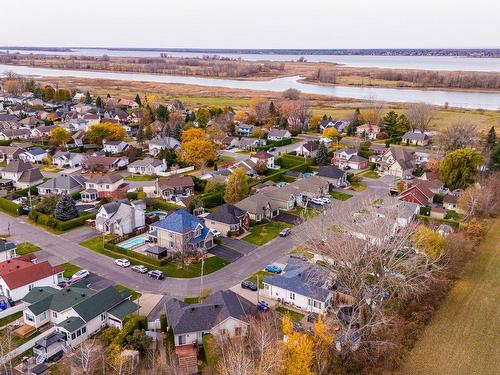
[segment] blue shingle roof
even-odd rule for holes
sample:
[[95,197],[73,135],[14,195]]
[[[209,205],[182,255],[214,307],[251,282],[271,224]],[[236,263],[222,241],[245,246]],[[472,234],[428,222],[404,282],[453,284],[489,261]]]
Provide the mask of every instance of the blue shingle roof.
[[163,219],[159,221],[151,226],[155,227],[178,233],[185,233],[196,230],[199,225],[203,226],[202,227],[202,235],[205,228],[208,231],[202,220],[182,209],[180,209],[175,211]]

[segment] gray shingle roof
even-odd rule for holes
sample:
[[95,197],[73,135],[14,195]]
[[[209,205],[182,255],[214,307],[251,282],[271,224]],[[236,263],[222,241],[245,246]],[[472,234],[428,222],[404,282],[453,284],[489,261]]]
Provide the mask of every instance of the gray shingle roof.
[[246,214],[246,211],[243,210],[234,205],[225,203],[221,206],[217,207],[216,210],[211,213],[206,217],[207,219],[227,224],[237,224],[240,222],[240,218]]
[[75,189],[80,187],[84,187],[86,179],[82,176],[60,175],[45,182],[39,186],[39,188],[52,189],[61,189],[70,190]]
[[321,177],[329,178],[333,178],[337,179],[343,177],[346,172],[341,170],[338,168],[334,166],[322,166],[318,171],[317,175]]

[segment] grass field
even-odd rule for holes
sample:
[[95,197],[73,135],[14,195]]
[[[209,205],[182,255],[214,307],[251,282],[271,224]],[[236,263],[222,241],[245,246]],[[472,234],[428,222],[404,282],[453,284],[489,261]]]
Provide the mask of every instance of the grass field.
[[69,278],[75,273],[80,270],[81,270],[81,267],[79,267],[73,264],[69,263],[64,263],[60,265],[63,267],[64,271],[63,275],[65,278]]
[[336,200],[345,201],[351,198],[352,196],[351,194],[340,192],[332,191],[331,193],[330,191],[330,196]]
[[131,293],[131,300],[134,301],[138,299],[138,298],[143,295],[141,293],[126,287],[120,284],[117,284],[114,286],[117,291],[121,292],[127,290]]
[[308,246],[306,245],[300,245],[291,251],[289,254],[294,254],[302,256],[310,260],[310,259],[314,258],[314,254],[312,252],[308,251]]
[[367,171],[362,172],[358,174],[360,176],[372,179],[376,179],[380,178],[380,175],[375,171],[371,170],[367,170]]
[[126,177],[125,176],[125,180],[132,181],[153,181],[157,178],[155,176],[143,175],[130,175]]
[[236,160],[236,158],[230,156],[224,155],[219,155],[217,162],[222,164],[223,163],[235,162]]
[[256,225],[250,228],[250,233],[246,236],[242,238],[245,241],[254,244],[258,246],[262,245],[270,241],[279,235],[279,233],[282,229],[291,227],[291,225],[279,222],[272,221],[270,222]]
[[22,317],[23,316],[23,312],[21,311],[19,311],[15,313],[0,319],[0,327],[2,327]]
[[288,309],[282,306],[280,306],[276,308],[276,311],[284,315],[289,315],[292,321],[297,323],[301,321],[305,315],[301,313],[294,311]]
[[500,219],[496,219],[492,224],[485,238],[478,248],[476,253],[465,268],[463,274],[450,291],[446,299],[414,348],[409,354],[406,362],[398,374],[409,375],[429,375],[496,374],[500,373],[500,325],[499,302],[500,278]]
[[21,242],[23,243],[18,243],[16,246],[16,251],[17,255],[24,255],[39,251],[41,249],[40,247],[29,242]]
[[291,215],[292,214],[300,217],[306,220],[307,220],[321,214],[321,211],[314,209],[311,208],[305,209],[302,207],[297,207],[290,211]]
[[352,182],[351,185],[350,189],[357,192],[361,192],[365,190],[366,190],[367,186],[366,184],[357,182]]
[[259,271],[247,279],[245,280],[250,281],[257,285],[257,276],[259,280],[258,286],[260,290],[264,288],[263,281],[264,277],[267,276],[274,276],[274,274],[266,271]]
[[199,296],[195,296],[197,297],[188,297],[184,298],[184,302],[188,304],[197,304],[201,302],[201,300]]

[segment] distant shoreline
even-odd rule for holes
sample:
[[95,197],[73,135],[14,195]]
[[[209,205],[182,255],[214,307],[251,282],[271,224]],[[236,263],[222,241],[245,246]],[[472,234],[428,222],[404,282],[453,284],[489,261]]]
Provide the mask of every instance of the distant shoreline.
[[453,57],[500,58],[500,48],[465,48],[461,49],[453,48],[440,48],[429,49],[421,48],[395,49],[391,48],[385,49],[381,48],[371,49],[226,49],[182,48],[131,48],[109,47],[41,47],[19,46],[0,46],[0,50],[44,51],[49,52],[72,52],[76,50],[96,50],[150,52],[174,52],[195,53],[218,54],[258,54],[291,55],[301,56],[302,55],[350,55],[373,56],[444,56]]

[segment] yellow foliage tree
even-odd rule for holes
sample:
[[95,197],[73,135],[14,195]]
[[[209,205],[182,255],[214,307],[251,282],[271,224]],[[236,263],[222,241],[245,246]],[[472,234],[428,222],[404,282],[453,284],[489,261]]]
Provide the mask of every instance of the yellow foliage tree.
[[341,137],[340,134],[337,129],[333,128],[328,128],[324,130],[322,135],[324,138],[328,138],[335,142],[339,140],[340,140]]
[[312,375],[314,374],[311,368],[314,356],[314,343],[311,337],[307,333],[295,332],[293,329],[293,325],[289,316],[285,315],[283,319],[283,332],[285,336],[285,340],[283,356],[283,367],[281,373],[284,375]]
[[238,111],[234,116],[234,120],[236,121],[243,122],[247,121],[248,117],[248,115],[247,113],[242,111]]
[[420,250],[424,251],[431,259],[436,259],[440,256],[443,251],[445,244],[445,240],[440,234],[424,225],[419,225],[416,229],[412,237],[412,241],[415,247]]
[[8,79],[4,81],[3,87],[5,91],[11,94],[16,95],[20,93],[21,91],[21,85],[19,80],[13,79]]
[[248,177],[244,168],[238,168],[234,170],[228,178],[224,193],[224,200],[228,203],[235,203],[245,198],[248,194],[249,190],[248,181]]
[[206,132],[208,136],[213,142],[217,144],[221,144],[223,140],[227,135],[221,128],[221,127],[215,124],[210,126],[206,129]]
[[314,346],[314,363],[313,365],[315,374],[324,374],[328,373],[328,368],[330,364],[330,359],[331,350],[335,337],[335,336],[331,331],[325,324],[322,316],[320,315],[318,319],[314,324],[314,331],[312,337],[313,342]]
[[208,137],[207,134],[203,129],[195,128],[189,128],[191,129],[184,130],[181,137],[182,143],[185,143],[194,140],[200,140],[205,139],[205,141]]
[[215,146],[209,139],[198,138],[186,142],[182,142],[181,149],[179,153],[179,157],[181,161],[187,164],[192,165],[198,168],[204,167],[208,162],[217,160],[217,155]]
[[98,124],[92,125],[86,133],[86,137],[91,143],[98,144],[102,144],[104,140],[111,141],[119,141],[124,139],[126,134],[125,129],[121,125],[113,123],[100,123]]
[[312,115],[310,119],[310,129],[313,130],[317,130],[322,120],[322,116],[317,114],[313,115]]
[[265,138],[267,133],[262,129],[260,128],[254,128],[252,132],[252,136],[256,138],[262,139]]
[[57,127],[53,129],[52,129],[50,133],[50,143],[56,147],[65,144],[71,140],[71,136],[70,132],[65,129],[61,127]]

